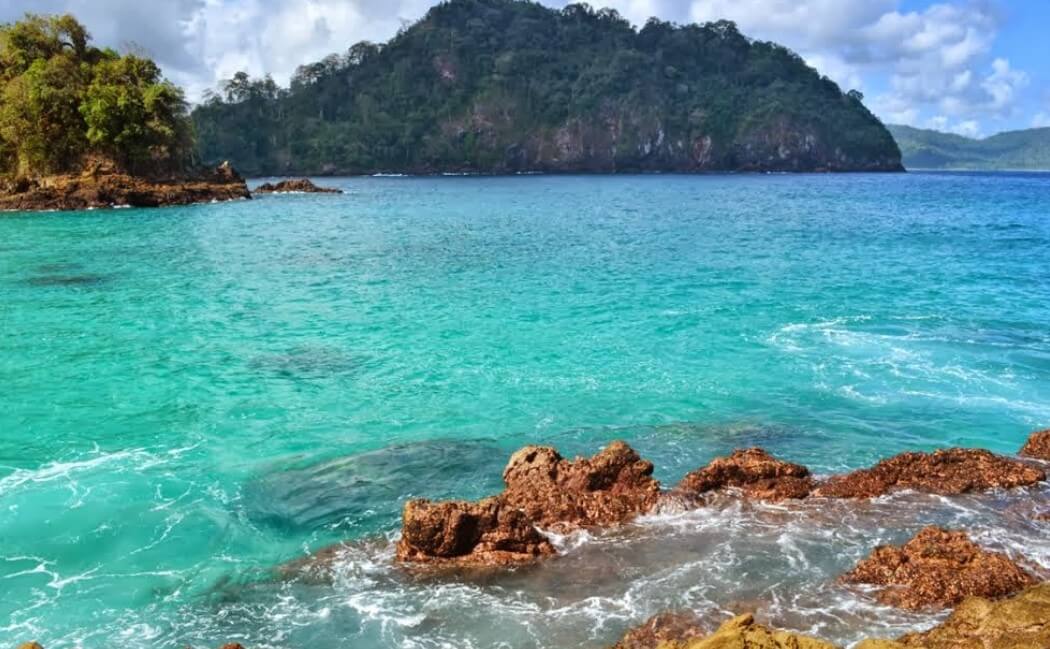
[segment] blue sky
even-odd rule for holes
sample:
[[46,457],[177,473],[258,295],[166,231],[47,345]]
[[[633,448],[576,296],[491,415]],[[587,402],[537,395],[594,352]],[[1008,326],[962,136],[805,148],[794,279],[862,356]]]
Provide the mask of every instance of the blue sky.
[[[736,21],[745,34],[786,44],[843,87],[861,89],[868,105],[884,120],[984,137],[1003,130],[1050,125],[1050,0],[594,0],[593,6],[611,6],[637,25],[652,15],[679,23],[727,18]],[[434,0],[7,0],[0,4],[0,21],[13,20],[25,12],[72,12],[84,21],[100,43],[120,48],[133,44],[155,56],[169,77],[187,88],[191,100],[240,69],[258,75],[268,73],[285,83],[297,65],[346,49],[358,40],[386,41],[403,23],[420,18]],[[564,0],[542,0],[554,7],[564,6]]]

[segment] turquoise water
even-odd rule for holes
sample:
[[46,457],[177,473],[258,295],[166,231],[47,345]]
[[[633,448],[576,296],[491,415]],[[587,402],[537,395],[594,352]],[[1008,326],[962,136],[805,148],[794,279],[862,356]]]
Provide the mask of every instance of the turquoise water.
[[[553,443],[566,454],[592,453],[608,440],[624,438],[655,462],[665,484],[734,447],[757,445],[825,473],[855,467],[903,450],[967,444],[1012,454],[1030,431],[1050,422],[1050,175],[914,174],[903,175],[707,176],[327,179],[348,191],[344,196],[282,195],[250,201],[179,208],[0,216],[0,647],[35,638],[49,647],[206,647],[237,639],[253,647],[601,647],[661,607],[692,607],[712,617],[756,606],[768,620],[842,641],[932,624],[932,618],[889,613],[832,581],[877,542],[901,539],[926,521],[964,524],[992,545],[1019,550],[1050,567],[1048,532],[1016,512],[1032,494],[947,501],[906,496],[842,510],[729,505],[715,512],[655,518],[610,534],[563,539],[568,555],[538,569],[480,581],[412,578],[391,567],[391,542],[406,497],[476,497],[497,490],[506,455],[524,443]],[[274,580],[272,566],[339,540],[352,540],[334,584]]]

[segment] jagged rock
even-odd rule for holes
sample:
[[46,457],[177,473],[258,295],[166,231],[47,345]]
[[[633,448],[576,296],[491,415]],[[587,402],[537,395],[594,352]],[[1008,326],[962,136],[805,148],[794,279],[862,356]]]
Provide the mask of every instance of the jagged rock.
[[951,448],[928,453],[920,452],[908,452],[886,459],[869,468],[830,478],[815,489],[812,495],[845,498],[866,498],[879,496],[898,489],[911,489],[916,491],[947,495],[994,488],[1012,488],[1030,485],[1046,479],[1045,471],[1021,462],[996,455],[986,450]]
[[319,187],[306,178],[300,179],[292,179],[280,181],[274,184],[270,183],[264,183],[255,189],[253,193],[287,193],[291,192],[306,193],[333,193],[342,194],[342,190],[334,188]]
[[85,167],[82,173],[16,180],[0,192],[0,210],[30,211],[49,210],[75,210],[116,206],[152,207],[251,198],[244,180],[227,163],[225,167],[164,178],[134,176],[118,171],[110,165],[97,162]]
[[39,643],[35,642],[29,642],[18,645],[18,649],[45,649]]
[[654,508],[660,496],[660,484],[652,477],[653,464],[641,459],[633,449],[622,441],[615,441],[591,458],[577,458],[573,461],[564,460],[552,447],[527,446],[512,455],[503,473],[506,488],[500,497],[504,505],[524,511],[529,519],[542,528],[562,531],[586,527],[619,524]]
[[556,553],[554,548],[522,511],[508,507],[497,498],[489,498],[479,502],[451,501],[435,503],[424,500],[406,502],[403,515],[402,537],[397,547],[397,556],[400,561],[452,563],[464,565],[497,565],[527,562]]
[[877,599],[884,604],[910,609],[952,606],[971,596],[996,598],[1008,596],[1036,582],[1035,578],[1004,554],[986,550],[971,541],[966,534],[931,526],[925,528],[903,546],[880,546],[841,579],[845,582],[888,586],[877,594]]
[[1032,587],[1008,599],[993,601],[978,597],[970,598],[961,603],[943,623],[926,632],[908,634],[896,640],[868,640],[860,643],[855,649],[1045,649],[1050,646],[1050,583],[1044,583]]
[[696,495],[727,488],[739,488],[746,497],[767,500],[779,500],[791,498],[804,498],[811,492],[815,484],[808,469],[804,466],[779,460],[759,447],[734,451],[730,456],[717,458],[704,467],[688,474],[676,486],[675,491],[683,494]]
[[620,641],[615,644],[611,649],[657,649],[668,642],[685,642],[702,637],[708,633],[695,613],[690,611],[673,611],[655,615],[642,624],[629,630]]
[[658,645],[659,649],[837,649],[834,645],[815,638],[769,628],[756,622],[752,614],[743,614],[724,623],[710,636],[699,638],[670,640]]
[[1020,455],[1034,458],[1042,460],[1050,461],[1050,429],[1032,433],[1020,451]]

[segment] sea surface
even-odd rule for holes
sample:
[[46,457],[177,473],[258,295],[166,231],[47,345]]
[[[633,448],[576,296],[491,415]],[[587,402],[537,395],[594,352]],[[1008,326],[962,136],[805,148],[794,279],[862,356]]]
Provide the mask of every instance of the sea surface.
[[[824,474],[859,467],[901,451],[963,444],[1014,454],[1030,431],[1050,425],[1050,174],[913,173],[896,175],[787,175],[320,179],[346,195],[273,195],[250,201],[161,209],[0,215],[0,648],[36,638],[48,648],[212,648],[232,640],[255,648],[601,648],[653,613],[670,608],[694,608],[714,625],[736,612],[757,610],[760,619],[843,643],[930,627],[938,615],[894,612],[835,579],[879,543],[903,541],[928,522],[967,529],[980,542],[1050,568],[1050,526],[1029,519],[1033,505],[1050,502],[1046,488],[955,498],[903,494],[866,503],[745,504],[731,498],[695,513],[652,516],[621,529],[556,539],[566,554],[537,567],[498,575],[438,578],[407,574],[392,564],[401,506],[408,497],[473,498],[497,492],[507,455],[525,443],[553,444],[568,456],[593,453],[610,440],[625,439],[654,463],[665,485],[732,448],[758,446]],[[340,540],[348,542],[333,580],[280,579],[273,567]]]

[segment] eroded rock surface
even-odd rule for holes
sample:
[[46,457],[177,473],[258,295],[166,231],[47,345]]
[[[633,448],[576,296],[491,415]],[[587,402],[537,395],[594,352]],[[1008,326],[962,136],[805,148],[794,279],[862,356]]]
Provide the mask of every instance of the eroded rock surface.
[[953,448],[931,452],[908,452],[884,460],[872,467],[833,477],[817,487],[813,495],[846,498],[867,498],[879,496],[895,490],[906,489],[937,494],[948,495],[995,488],[1012,488],[1030,485],[1046,479],[1045,471],[1025,463],[1000,456],[985,450]]
[[1013,594],[1034,583],[1035,579],[1006,555],[986,550],[971,541],[966,534],[931,526],[925,528],[903,546],[880,546],[841,579],[847,583],[880,585],[886,587],[877,594],[877,599],[884,604],[910,609],[952,606],[971,596],[998,598]]
[[299,179],[293,179],[283,180],[276,183],[264,183],[255,189],[253,193],[333,193],[340,194],[344,191],[335,188],[319,187],[309,180],[304,178]]
[[667,643],[683,643],[702,637],[708,633],[698,616],[692,611],[673,611],[659,614],[652,617],[642,624],[629,630],[620,641],[615,644],[611,649],[657,649]]
[[622,523],[653,508],[660,498],[660,485],[652,476],[654,466],[651,462],[644,460],[626,443],[617,440],[590,458],[577,458],[573,461],[564,460],[552,447],[531,446],[521,449],[512,455],[503,473],[506,488],[500,498],[504,505],[524,511],[528,518],[542,528],[563,531],[586,527],[610,525]]
[[759,447],[734,451],[730,456],[717,458],[704,467],[686,475],[675,488],[676,492],[689,495],[696,495],[728,488],[738,488],[746,497],[767,500],[797,499],[807,497],[816,484],[806,467],[777,459]]
[[[660,649],[836,649],[835,645],[810,637],[770,628],[757,623],[752,614],[743,614],[724,623],[712,634],[706,637],[694,638],[679,638],[666,641],[656,646]],[[648,649],[648,645],[638,645],[639,649]]]
[[226,162],[219,168],[165,178],[152,178],[128,175],[107,166],[89,166],[80,174],[59,175],[33,179],[20,178],[0,188],[0,210],[30,211],[53,210],[77,210],[118,206],[153,207],[251,198],[244,180]]
[[432,502],[424,500],[417,500],[406,503],[403,516],[402,536],[397,548],[397,559],[404,561],[420,561],[480,565],[497,565],[527,562],[555,553],[555,549],[545,537],[537,531],[533,522],[521,510],[506,506],[499,498],[489,498],[476,503],[461,501]]
[[1042,460],[1050,461],[1050,429],[1032,433],[1020,451],[1020,455],[1034,458]]
[[896,640],[868,640],[859,644],[855,649],[1045,649],[1050,646],[1050,582],[1031,587],[1009,599],[997,601],[976,597],[967,599],[956,608],[945,622],[926,632],[908,634]]

